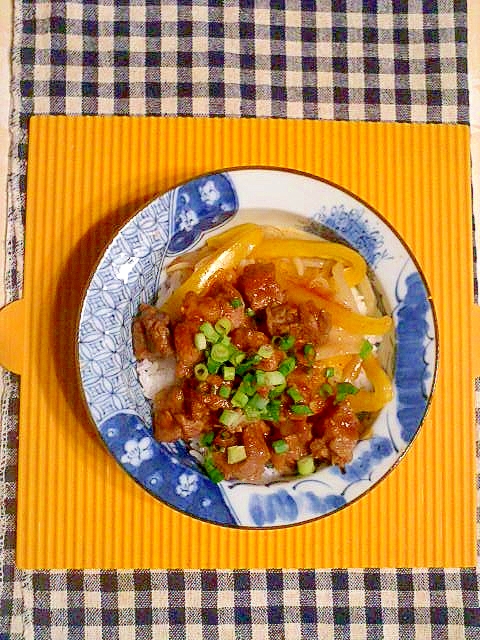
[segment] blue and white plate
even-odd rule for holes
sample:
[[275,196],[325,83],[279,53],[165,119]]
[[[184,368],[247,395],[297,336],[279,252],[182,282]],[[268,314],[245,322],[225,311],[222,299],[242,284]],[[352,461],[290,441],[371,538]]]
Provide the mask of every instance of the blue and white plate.
[[[78,358],[82,385],[89,412],[107,448],[126,472],[151,494],[168,505],[194,517],[221,525],[258,528],[292,525],[331,514],[365,494],[391,470],[409,447],[423,420],[433,388],[437,359],[436,323],[428,289],[411,252],[387,222],[364,203],[342,189],[315,177],[285,170],[257,169],[235,169],[199,177],[171,190],[153,201],[126,223],[106,249],[90,281],[83,301],[78,331]],[[183,443],[161,444],[152,437],[151,403],[144,397],[137,375],[131,335],[132,320],[141,302],[154,302],[167,263],[181,253],[200,246],[208,235],[247,221],[305,230],[344,242],[360,252],[368,263],[380,306],[394,317],[395,331],[383,341],[380,354],[383,365],[394,378],[394,399],[380,412],[369,438],[358,443],[352,460],[343,473],[336,467],[327,467],[310,476],[258,486],[234,481],[213,484],[203,473]]]

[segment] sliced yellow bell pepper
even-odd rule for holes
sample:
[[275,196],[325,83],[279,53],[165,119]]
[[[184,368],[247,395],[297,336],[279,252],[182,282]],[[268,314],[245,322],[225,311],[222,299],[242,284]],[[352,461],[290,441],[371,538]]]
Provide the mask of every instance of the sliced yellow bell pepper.
[[316,258],[335,260],[346,265],[345,274],[345,278],[349,286],[356,286],[366,275],[367,268],[366,263],[362,256],[355,251],[341,244],[332,242],[322,241],[295,239],[266,239],[260,244],[255,249],[252,253],[252,258],[257,259],[268,260],[281,257]]
[[280,271],[277,274],[277,278],[282,286],[286,289],[289,300],[296,304],[311,302],[318,308],[326,311],[330,314],[333,325],[338,326],[353,334],[372,335],[385,335],[392,327],[392,320],[390,316],[377,317],[365,316],[352,311],[341,305],[331,300],[322,297],[312,290],[304,286],[300,282],[282,275]]
[[171,320],[177,320],[180,315],[181,304],[187,292],[192,291],[200,295],[212,283],[215,275],[221,268],[226,270],[235,268],[238,264],[250,254],[252,250],[263,239],[263,231],[260,226],[237,235],[237,239],[225,248],[221,248],[214,252],[210,258],[206,259],[204,263],[196,269],[190,277],[181,285],[174,292],[161,307],[164,312],[168,314]]
[[244,223],[228,229],[223,232],[207,239],[206,243],[209,248],[217,249],[229,244],[242,233],[259,229],[261,229],[260,226],[253,223]]
[[349,396],[349,400],[352,410],[356,413],[365,411],[372,412],[378,411],[386,405],[393,397],[393,391],[391,379],[382,368],[377,358],[372,353],[368,357],[363,360],[363,368],[373,387],[373,391],[368,391],[364,389],[360,389],[355,395]]

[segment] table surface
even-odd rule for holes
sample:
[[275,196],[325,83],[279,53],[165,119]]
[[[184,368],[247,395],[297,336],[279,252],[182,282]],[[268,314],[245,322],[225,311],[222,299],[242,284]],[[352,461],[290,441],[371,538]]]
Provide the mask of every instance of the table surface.
[[[0,0],[1,5],[0,18],[0,307],[5,299],[4,282],[6,213],[7,209],[6,186],[9,157],[9,124],[10,102],[10,49],[12,33],[13,6],[13,0]],[[477,221],[476,228],[476,237],[477,247],[480,246],[480,0],[470,0],[468,4],[468,40],[469,90],[473,186],[474,212]],[[189,593],[182,581],[182,576],[174,573],[162,584],[163,576],[157,584],[157,606],[170,606],[176,604],[175,593],[180,599],[180,604],[184,606]],[[218,602],[209,596],[209,580],[214,580],[216,590],[222,590],[222,584],[226,594],[231,588],[230,583],[223,585],[221,576],[216,578],[207,575],[200,577],[196,573],[192,578],[192,585],[200,580],[202,585],[201,605],[208,610],[208,602]],[[359,606],[365,606],[365,600],[362,594],[364,589],[369,589],[366,580],[363,576],[357,584],[355,574],[350,579],[350,583],[348,587],[350,595],[348,601],[352,607],[358,599]],[[259,605],[264,606],[264,602],[260,596],[262,590],[278,588],[275,575],[270,580],[261,573],[254,579],[258,581],[258,592],[252,591],[252,598],[259,598]],[[442,578],[440,575],[437,587],[432,583],[425,585],[425,589],[414,596],[413,605],[423,607],[426,603],[422,600],[429,589],[441,588]],[[119,586],[113,578],[105,577],[104,581],[100,580],[98,591],[106,592],[107,596]],[[92,602],[96,601],[97,595],[96,591],[86,591],[83,596],[83,606],[89,606]],[[375,584],[380,584],[387,589],[396,589],[388,581],[388,573],[378,580],[374,579]],[[430,638],[429,625],[425,624],[419,633],[418,638]],[[465,638],[459,626],[459,635],[445,635],[437,634],[435,639],[448,638]],[[65,627],[52,637],[59,638],[71,637]],[[299,582],[289,585],[287,577],[282,584],[282,589],[298,588]],[[39,581],[36,585],[38,589],[50,589],[48,579],[44,583],[37,577]],[[242,574],[237,578],[250,586],[250,578]],[[308,588],[309,577],[304,575],[301,587]],[[83,587],[77,584],[72,586],[73,592],[80,593]],[[378,635],[370,636],[377,638],[392,638],[396,635],[383,636],[380,629]],[[397,578],[393,585],[397,584],[397,588],[402,589],[403,579]],[[243,637],[232,630],[230,635],[226,634],[225,638]],[[21,630],[17,628],[11,637],[23,637]],[[92,631],[92,638],[100,637],[101,630],[99,625],[97,635]],[[7,635],[3,634],[0,627],[0,640],[7,639]],[[121,637],[126,638],[137,637],[127,633]],[[24,624],[26,629],[32,628],[30,620],[30,627],[28,621]],[[198,597],[198,591],[192,591],[193,597]],[[167,593],[171,594],[162,599],[162,593]],[[165,634],[153,637],[166,638]],[[195,606],[200,606],[200,602],[195,602]],[[448,605],[448,593],[445,599]],[[476,582],[472,588],[476,589]],[[81,637],[72,635],[72,638]],[[138,580],[144,580],[143,576]],[[361,633],[358,637],[364,637]],[[199,637],[194,635],[188,637]],[[279,636],[279,640],[284,639]],[[204,594],[206,599],[204,603]],[[382,603],[386,602],[385,598]]]

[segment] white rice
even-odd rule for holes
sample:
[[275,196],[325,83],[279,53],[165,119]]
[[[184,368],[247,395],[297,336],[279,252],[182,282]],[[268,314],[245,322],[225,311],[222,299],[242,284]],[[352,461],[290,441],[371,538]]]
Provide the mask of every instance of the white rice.
[[176,362],[175,357],[172,356],[158,361],[152,362],[146,359],[137,363],[137,371],[140,383],[142,387],[144,394],[148,399],[152,400],[161,389],[171,386],[175,381],[175,372]]

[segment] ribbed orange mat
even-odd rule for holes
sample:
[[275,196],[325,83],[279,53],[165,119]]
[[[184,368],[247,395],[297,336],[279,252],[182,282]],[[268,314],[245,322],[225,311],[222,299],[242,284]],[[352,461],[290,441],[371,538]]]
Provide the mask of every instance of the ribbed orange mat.
[[[21,372],[21,398],[18,497],[17,565],[22,568],[192,568],[468,566],[475,565],[475,474],[474,375],[480,368],[479,348],[472,338],[480,334],[480,320],[473,305],[469,130],[464,126],[278,120],[97,117],[32,117],[29,138],[24,300],[0,314],[11,329],[3,360]],[[275,531],[252,531],[228,529],[194,520],[158,503],[119,468],[95,438],[79,394],[74,355],[75,330],[82,290],[97,259],[113,232],[147,201],[180,181],[209,170],[244,165],[281,166],[310,172],[345,187],[374,207],[393,224],[415,254],[430,286],[437,312],[440,337],[440,364],[434,399],[418,438],[395,470],[369,494],[339,513],[312,523]]]

